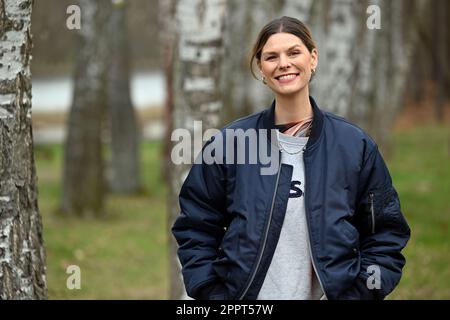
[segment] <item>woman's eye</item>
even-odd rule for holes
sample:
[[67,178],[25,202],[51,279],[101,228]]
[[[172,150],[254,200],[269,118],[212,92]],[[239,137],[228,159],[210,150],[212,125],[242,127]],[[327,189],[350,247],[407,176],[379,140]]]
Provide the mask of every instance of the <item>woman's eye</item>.
[[298,51],[294,51],[289,53],[290,56],[294,56],[300,54],[300,52]]
[[277,57],[273,56],[269,56],[265,59],[269,61],[272,60],[273,60]]

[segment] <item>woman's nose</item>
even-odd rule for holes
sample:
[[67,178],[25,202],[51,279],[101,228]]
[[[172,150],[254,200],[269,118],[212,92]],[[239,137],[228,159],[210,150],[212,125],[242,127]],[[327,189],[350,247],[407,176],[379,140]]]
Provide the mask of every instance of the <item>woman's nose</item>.
[[279,67],[280,69],[284,69],[290,67],[290,62],[288,60],[287,56],[283,55],[280,55],[279,63]]

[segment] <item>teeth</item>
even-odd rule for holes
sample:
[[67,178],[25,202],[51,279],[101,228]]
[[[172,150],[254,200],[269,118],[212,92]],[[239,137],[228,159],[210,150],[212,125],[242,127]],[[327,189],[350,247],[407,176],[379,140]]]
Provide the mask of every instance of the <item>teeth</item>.
[[287,75],[281,76],[280,75],[279,80],[287,80],[295,78],[297,76],[294,74],[289,74],[291,75]]

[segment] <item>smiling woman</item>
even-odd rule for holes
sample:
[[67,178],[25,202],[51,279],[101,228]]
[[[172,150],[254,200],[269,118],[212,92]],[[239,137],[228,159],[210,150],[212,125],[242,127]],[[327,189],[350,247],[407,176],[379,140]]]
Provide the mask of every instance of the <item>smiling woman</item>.
[[[318,64],[318,52],[308,28],[299,20],[288,16],[270,21],[261,31],[254,46],[251,62],[251,68],[256,62],[263,81],[273,92],[274,100],[271,106],[263,111],[235,121],[223,128],[211,141],[223,141],[228,151],[213,163],[195,163],[184,182],[179,195],[181,212],[172,229],[179,246],[178,252],[187,293],[196,299],[383,299],[393,290],[400,280],[405,260],[401,252],[410,237],[410,229],[400,210],[400,203],[387,168],[375,142],[360,128],[333,114],[321,111],[313,98],[309,96],[309,84]],[[270,136],[253,140],[259,147],[263,145],[279,160],[275,174],[262,174],[263,162],[260,153],[257,163],[235,163],[234,157],[245,144],[239,144],[225,134],[229,130],[270,130]]]
[[[283,23],[269,23],[262,29],[253,48],[252,55],[250,61],[250,68],[253,75],[257,78],[254,72],[253,67],[255,60],[261,74],[263,83],[267,85],[276,95],[276,123],[302,123],[297,129],[309,124],[312,115],[312,109],[308,99],[309,95],[309,83],[313,78],[318,62],[318,51],[316,45],[308,28],[302,23],[296,19],[288,17],[284,17],[278,20]],[[292,104],[292,100],[297,105],[305,105],[301,108],[293,108],[285,107],[286,104]]]
[[309,83],[312,75],[317,65],[318,57],[317,49],[313,48],[310,52],[301,39],[290,33],[283,32],[274,34],[268,38],[266,43],[261,49],[257,48],[261,57],[257,62],[264,81],[276,95],[276,106],[279,110],[276,121],[281,122],[301,121],[305,117],[312,116],[312,110],[310,105],[306,103],[305,108],[297,108],[293,109],[294,113],[287,113],[282,111],[292,109],[285,106],[295,100],[299,103],[308,102],[309,92]]
[[311,53],[299,38],[292,34],[288,33],[279,33],[271,36],[262,49],[261,59],[258,62],[261,73],[266,80],[271,89],[280,94],[286,94],[285,89],[283,85],[287,84],[291,85],[289,92],[298,92],[309,89],[307,85],[311,77],[312,72],[315,68],[317,64],[317,49],[314,48]]

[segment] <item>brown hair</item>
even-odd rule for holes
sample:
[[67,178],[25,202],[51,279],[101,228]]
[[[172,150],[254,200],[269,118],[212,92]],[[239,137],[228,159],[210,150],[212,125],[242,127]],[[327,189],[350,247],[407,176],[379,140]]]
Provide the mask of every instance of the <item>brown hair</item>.
[[270,22],[264,26],[260,32],[254,45],[252,50],[250,62],[250,70],[253,76],[257,79],[259,78],[254,74],[253,65],[255,59],[259,62],[261,58],[262,49],[266,43],[269,37],[277,33],[289,33],[294,35],[301,39],[304,44],[312,54],[312,50],[316,48],[316,45],[313,39],[310,31],[306,25],[302,22],[295,18],[284,16],[283,17],[275,19]]

